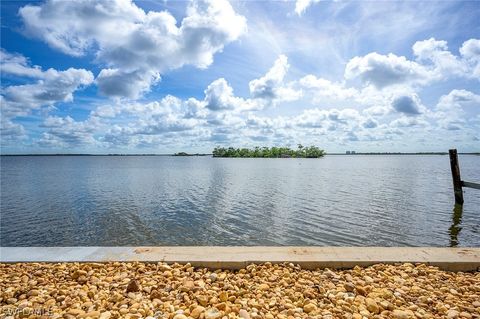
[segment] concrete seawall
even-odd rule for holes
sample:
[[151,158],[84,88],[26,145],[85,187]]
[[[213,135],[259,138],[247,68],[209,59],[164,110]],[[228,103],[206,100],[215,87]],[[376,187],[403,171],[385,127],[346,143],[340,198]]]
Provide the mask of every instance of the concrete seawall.
[[356,265],[365,266],[380,263],[392,264],[397,263],[423,263],[439,267],[444,270],[457,271],[477,271],[480,267],[480,248],[389,247],[238,247],[221,247],[201,246],[191,247],[180,246],[176,247],[0,247],[0,262],[6,263],[25,262],[108,262],[115,261],[126,262],[137,261],[148,262],[185,263],[190,262],[193,266],[200,267],[232,269],[239,269],[251,263],[257,263],[270,262],[275,263],[288,262],[299,264],[304,268],[312,269],[317,268],[351,268]]

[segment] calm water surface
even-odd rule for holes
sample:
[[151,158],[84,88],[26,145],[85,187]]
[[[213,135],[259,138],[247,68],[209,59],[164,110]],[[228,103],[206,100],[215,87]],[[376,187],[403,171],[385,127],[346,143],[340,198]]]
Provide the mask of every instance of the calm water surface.
[[[462,211],[454,208],[448,156],[331,156],[320,159],[221,159],[206,157],[74,157],[1,157],[1,207],[0,232],[1,246],[150,245],[342,245],[365,246],[480,246],[480,190],[465,189],[465,203]],[[464,180],[480,181],[480,156],[460,156],[461,173]]]

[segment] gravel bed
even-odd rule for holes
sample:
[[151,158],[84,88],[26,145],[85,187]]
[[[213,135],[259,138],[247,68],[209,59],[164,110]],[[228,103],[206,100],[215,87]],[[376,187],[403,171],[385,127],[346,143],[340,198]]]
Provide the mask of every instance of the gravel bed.
[[288,319],[301,318],[359,318],[480,318],[480,273],[447,272],[423,264],[375,265],[367,268],[357,267],[347,270],[332,270],[328,269],[306,270],[292,264],[270,264],[250,265],[243,269],[232,271],[195,268],[189,264],[139,263],[34,263],[0,264],[0,317],[7,318],[167,318],[171,319],[270,318]]

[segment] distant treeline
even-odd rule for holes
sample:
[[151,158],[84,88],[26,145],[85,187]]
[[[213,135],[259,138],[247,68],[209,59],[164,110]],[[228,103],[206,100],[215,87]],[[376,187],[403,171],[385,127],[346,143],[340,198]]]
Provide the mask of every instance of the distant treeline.
[[249,157],[254,158],[317,158],[321,157],[325,155],[325,151],[315,146],[305,147],[299,144],[296,150],[288,147],[255,147],[254,149],[242,148],[236,148],[230,147],[226,148],[220,147],[216,147],[213,151],[213,157],[241,157],[245,158]]
[[172,155],[175,156],[206,156],[211,154],[209,154],[198,153],[192,154],[184,152],[179,152]]

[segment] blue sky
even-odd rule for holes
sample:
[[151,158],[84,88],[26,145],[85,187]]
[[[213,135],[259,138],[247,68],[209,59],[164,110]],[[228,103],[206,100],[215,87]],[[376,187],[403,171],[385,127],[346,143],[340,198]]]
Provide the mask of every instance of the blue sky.
[[210,152],[214,146],[243,147],[304,144],[320,146],[329,152],[360,151],[445,151],[453,146],[462,151],[480,151],[480,2],[443,1],[439,2],[389,1],[235,1],[48,1],[1,1],[1,153],[137,153]]

